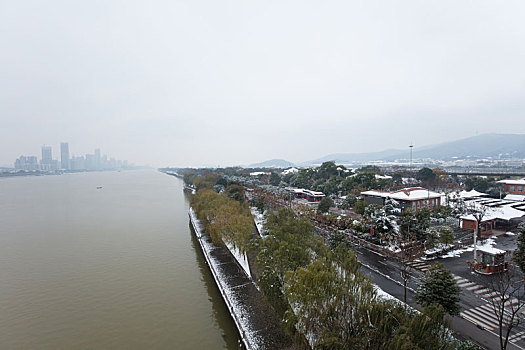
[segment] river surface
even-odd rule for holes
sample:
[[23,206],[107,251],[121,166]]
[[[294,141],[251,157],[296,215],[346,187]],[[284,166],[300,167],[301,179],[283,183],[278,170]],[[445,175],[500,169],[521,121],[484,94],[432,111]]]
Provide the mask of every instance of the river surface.
[[188,225],[188,202],[179,179],[153,171],[129,171],[68,174],[56,176],[35,176],[0,179],[0,349],[238,349],[238,339],[235,329]]

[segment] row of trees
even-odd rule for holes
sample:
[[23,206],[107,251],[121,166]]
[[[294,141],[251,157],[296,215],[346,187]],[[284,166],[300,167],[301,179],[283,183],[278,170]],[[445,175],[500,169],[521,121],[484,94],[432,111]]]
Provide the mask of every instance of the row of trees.
[[379,297],[373,284],[359,270],[359,264],[344,235],[338,232],[331,236],[327,245],[318,237],[314,235],[313,226],[306,218],[297,218],[290,209],[282,209],[269,215],[266,227],[269,232],[268,238],[256,240],[255,246],[258,251],[256,265],[261,269],[258,284],[265,296],[282,317],[285,329],[306,344],[316,349],[341,349],[358,348],[381,349],[448,349],[469,348],[471,345],[460,342],[451,337],[445,326],[444,316],[445,312],[455,312],[448,304],[442,305],[438,302],[428,303],[425,296],[421,302],[424,306],[421,314],[396,302],[391,302]]
[[205,231],[211,236],[213,242],[220,245],[224,242],[230,243],[244,252],[248,250],[251,236],[253,231],[253,220],[247,203],[243,200],[239,200],[239,191],[233,191],[229,193],[231,196],[226,192],[220,194],[210,189],[205,188],[197,191],[191,200],[191,204],[201,222],[204,226]]
[[[462,186],[467,190],[475,190],[486,193],[496,198],[503,190],[502,185],[497,182],[502,177],[485,177],[475,176],[459,177],[455,175],[449,176],[445,170],[438,168],[422,168],[416,172],[406,171],[400,171],[393,173],[391,178],[375,177],[381,173],[381,169],[376,166],[366,166],[353,171],[342,165],[338,165],[333,162],[324,162],[321,166],[314,168],[307,168],[301,169],[297,172],[291,172],[285,175],[280,175],[274,171],[269,171],[269,175],[260,175],[262,183],[270,184],[274,186],[285,185],[321,191],[328,195],[336,194],[340,191],[345,194],[359,195],[360,191],[374,189],[398,188],[403,185],[405,178],[416,180],[423,186],[436,189],[445,190]],[[225,177],[233,177],[250,178],[250,172],[262,169],[223,168],[215,170],[209,169],[185,169],[184,174],[185,183],[192,184],[195,177],[205,177],[210,174],[217,177],[216,181],[222,182],[226,188]]]

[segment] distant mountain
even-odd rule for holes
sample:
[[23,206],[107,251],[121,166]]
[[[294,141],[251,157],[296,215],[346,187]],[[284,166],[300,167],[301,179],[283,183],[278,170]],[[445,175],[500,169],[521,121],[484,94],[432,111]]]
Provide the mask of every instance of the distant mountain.
[[249,168],[283,168],[294,167],[295,165],[296,164],[290,162],[283,159],[273,159],[262,162],[253,164],[246,166]]
[[456,158],[484,158],[491,157],[496,158],[501,155],[508,156],[515,158],[525,158],[525,134],[485,134],[481,135],[436,145],[432,147],[418,149],[414,147],[413,158],[424,158],[441,159],[446,160]]
[[[472,158],[497,158],[501,155],[508,157],[525,159],[525,134],[484,134],[455,141],[421,147],[414,147],[413,152],[413,159],[425,159],[444,160]],[[409,150],[400,150],[390,149],[381,152],[359,153],[344,153],[327,155],[327,156],[302,163],[300,165],[308,165],[319,164],[325,161],[334,161],[337,163],[347,163],[384,160],[385,161],[392,161],[398,159],[409,159]]]
[[320,164],[327,161],[333,161],[336,163],[346,163],[376,160],[387,158],[393,156],[399,155],[403,151],[394,149],[390,149],[382,151],[378,152],[358,153],[344,153],[332,154],[316,159],[299,164],[302,165],[313,165]]

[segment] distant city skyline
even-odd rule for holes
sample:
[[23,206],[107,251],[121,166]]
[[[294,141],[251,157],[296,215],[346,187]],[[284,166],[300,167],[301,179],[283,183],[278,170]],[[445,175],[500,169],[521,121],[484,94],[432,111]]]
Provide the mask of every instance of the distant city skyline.
[[53,147],[46,144],[41,146],[41,158],[39,163],[37,156],[29,154],[20,155],[10,166],[6,164],[6,167],[29,171],[36,170],[48,171],[63,170],[95,170],[116,169],[129,166],[128,160],[119,160],[113,157],[109,157],[105,154],[101,154],[100,148],[95,148],[92,154],[79,155],[69,154],[69,142],[60,142],[60,158],[53,158]]

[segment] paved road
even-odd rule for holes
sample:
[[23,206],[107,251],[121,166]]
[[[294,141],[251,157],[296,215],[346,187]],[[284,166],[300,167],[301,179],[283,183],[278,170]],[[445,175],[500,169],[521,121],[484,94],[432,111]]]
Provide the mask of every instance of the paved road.
[[[499,349],[498,325],[491,308],[490,299],[495,293],[485,285],[472,277],[469,270],[468,274],[453,275],[461,289],[460,295],[462,311],[460,317],[452,317],[450,327],[458,338],[474,342],[488,349]],[[357,248],[358,258],[363,264],[362,271],[371,278],[381,289],[403,301],[404,292],[399,264],[393,260],[365,248]],[[413,276],[409,281],[409,289],[407,293],[407,303],[413,307],[420,308],[414,298],[419,279],[431,266],[425,262],[411,262]],[[507,349],[512,350],[525,349],[525,326],[521,326],[513,331]],[[449,259],[446,265],[458,263],[457,259]]]

